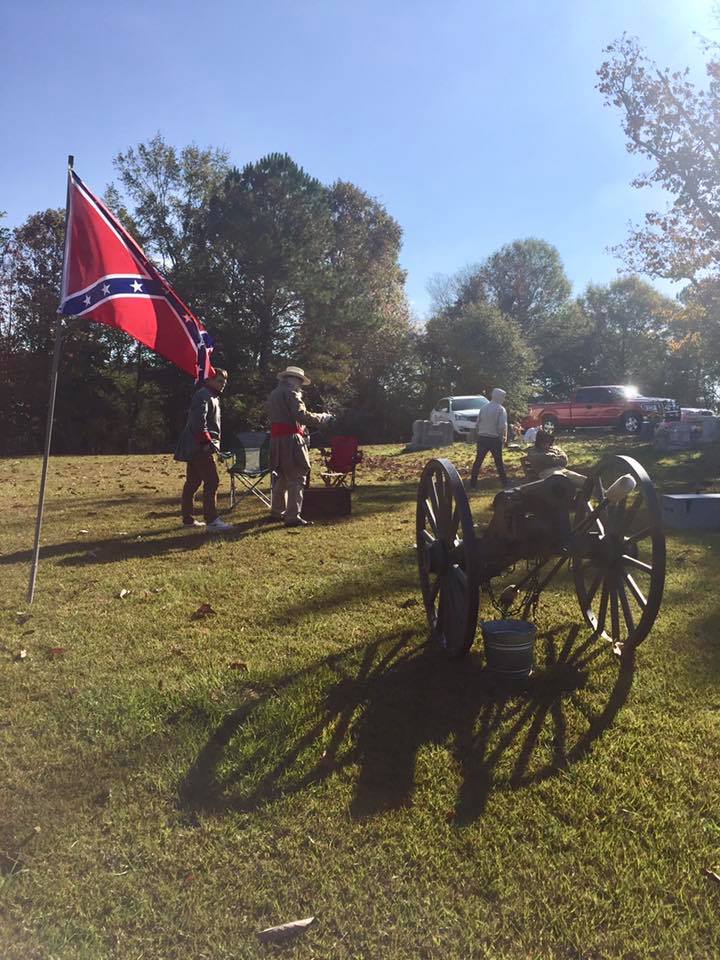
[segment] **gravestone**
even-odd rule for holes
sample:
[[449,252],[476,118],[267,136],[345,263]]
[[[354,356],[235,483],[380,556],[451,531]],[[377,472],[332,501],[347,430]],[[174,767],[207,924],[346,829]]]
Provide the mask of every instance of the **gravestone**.
[[454,432],[452,423],[445,421],[439,423],[423,420],[418,420],[413,422],[413,433],[411,442],[408,446],[409,450],[433,449],[439,447],[447,446],[453,443]]
[[716,493],[709,494],[671,494],[663,495],[662,502],[664,524],[668,527],[676,529],[701,529],[707,531],[720,531],[720,494]]

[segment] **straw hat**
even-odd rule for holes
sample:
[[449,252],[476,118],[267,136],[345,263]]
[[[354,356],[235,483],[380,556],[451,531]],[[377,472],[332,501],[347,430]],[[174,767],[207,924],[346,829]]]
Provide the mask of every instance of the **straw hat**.
[[312,381],[307,377],[306,377],[303,369],[296,366],[288,366],[285,370],[277,374],[278,379],[289,377],[293,377],[301,379],[304,385],[309,385]]

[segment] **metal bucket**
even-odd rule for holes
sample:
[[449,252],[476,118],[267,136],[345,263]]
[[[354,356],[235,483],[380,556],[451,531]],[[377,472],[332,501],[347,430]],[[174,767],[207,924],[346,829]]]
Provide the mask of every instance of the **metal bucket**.
[[481,626],[488,669],[501,678],[516,681],[528,679],[532,673],[534,645],[536,633],[536,626],[528,621],[507,619],[482,622]]

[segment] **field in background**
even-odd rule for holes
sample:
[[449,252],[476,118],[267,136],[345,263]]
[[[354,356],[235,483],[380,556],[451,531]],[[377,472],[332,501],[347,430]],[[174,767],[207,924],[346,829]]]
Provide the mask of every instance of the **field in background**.
[[[719,535],[670,535],[667,592],[658,624],[633,663],[621,664],[583,628],[575,595],[567,582],[546,593],[538,616],[540,679],[530,692],[510,694],[488,680],[477,648],[463,663],[445,663],[428,651],[413,550],[415,487],[427,455],[389,446],[367,448],[351,519],[298,532],[263,522],[261,505],[245,502],[234,511],[234,532],[215,539],[177,525],[181,469],[169,456],[58,458],[52,461],[36,604],[24,606],[39,469],[38,459],[0,460],[4,515],[0,567],[0,950],[3,960],[34,958],[291,958],[533,958],[707,958],[720,952],[720,687]],[[608,449],[626,450],[641,460],[664,491],[720,490],[720,457],[715,450],[658,457],[646,444],[616,438],[561,439],[576,466],[593,463]],[[261,945],[257,930],[312,914],[318,921],[299,940],[282,948]],[[477,520],[487,519],[497,480],[488,468],[471,503]],[[467,476],[473,448],[458,443],[445,452]],[[510,453],[510,474],[519,479],[519,454]]]

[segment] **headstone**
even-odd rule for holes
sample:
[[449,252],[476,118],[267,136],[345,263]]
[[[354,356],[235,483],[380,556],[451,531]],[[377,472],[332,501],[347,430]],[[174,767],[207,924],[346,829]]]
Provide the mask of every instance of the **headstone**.
[[437,448],[453,444],[454,432],[452,423],[445,421],[434,423],[430,421],[418,420],[413,423],[413,434],[409,449],[416,450]]
[[700,417],[695,424],[701,428],[701,432],[698,439],[701,444],[707,444],[716,442],[720,442],[720,417],[711,416]]
[[697,442],[693,435],[693,428],[690,423],[682,422],[666,422],[659,425],[655,433],[654,444],[654,448],[661,451],[668,450],[690,449]]
[[663,495],[662,502],[664,523],[667,527],[678,529],[702,529],[706,531],[720,531],[720,493],[711,494],[671,494]]

